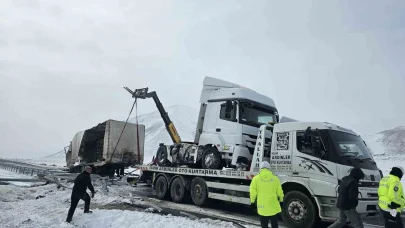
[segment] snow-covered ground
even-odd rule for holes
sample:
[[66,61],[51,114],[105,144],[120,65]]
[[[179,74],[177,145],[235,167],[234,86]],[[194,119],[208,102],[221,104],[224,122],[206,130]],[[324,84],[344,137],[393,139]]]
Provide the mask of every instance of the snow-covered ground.
[[[129,202],[128,198],[117,195],[113,188],[109,195],[105,195],[100,191],[96,192],[91,205],[92,214],[83,214],[84,201],[80,201],[74,215],[72,223],[70,224],[64,222],[70,205],[70,197],[71,189],[57,189],[55,184],[50,185],[28,188],[10,185],[0,186],[0,221],[1,227],[28,227],[32,228],[47,227],[112,227],[143,227],[147,228],[152,227],[185,227],[205,228],[234,227],[232,223],[208,219],[202,219],[194,220],[183,217],[178,217],[169,215],[165,216],[144,211],[138,211],[101,209],[95,208],[101,205],[120,202]],[[96,190],[99,190],[95,183]]]

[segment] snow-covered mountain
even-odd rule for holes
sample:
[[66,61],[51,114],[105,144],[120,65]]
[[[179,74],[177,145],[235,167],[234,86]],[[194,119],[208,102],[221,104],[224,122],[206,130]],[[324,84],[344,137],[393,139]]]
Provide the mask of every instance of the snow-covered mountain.
[[48,166],[55,166],[62,167],[66,166],[66,156],[64,151],[59,151],[59,152],[43,157],[38,158],[26,159],[19,159],[19,161],[28,163],[32,164]]
[[405,126],[400,126],[395,128],[388,130],[383,131],[373,135],[366,135],[362,137],[366,142],[371,149],[373,154],[378,156],[381,155],[405,155]]
[[[155,111],[151,113],[138,116],[138,124],[144,124],[146,129],[145,144],[145,156],[144,163],[149,163],[156,154],[157,148],[158,150],[159,143],[171,144],[172,141],[165,127],[163,120],[160,115],[159,111]],[[194,137],[197,123],[198,114],[198,110],[195,109],[188,106],[180,105],[176,105],[165,108],[170,118],[174,124],[183,142],[184,141],[194,141]],[[129,122],[136,123],[136,117],[130,119]]]

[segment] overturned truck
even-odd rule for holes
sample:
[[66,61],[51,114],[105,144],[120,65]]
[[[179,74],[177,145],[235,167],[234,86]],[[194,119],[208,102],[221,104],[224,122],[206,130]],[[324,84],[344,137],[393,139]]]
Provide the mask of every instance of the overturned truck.
[[141,164],[143,164],[144,154],[145,130],[145,126],[140,124],[127,123],[120,121],[112,120],[108,120],[84,131],[77,132],[67,148],[65,148],[66,158],[66,162],[69,172],[76,173],[82,171],[84,166],[88,165],[93,167],[93,173],[112,176],[116,172],[122,174],[125,167]]

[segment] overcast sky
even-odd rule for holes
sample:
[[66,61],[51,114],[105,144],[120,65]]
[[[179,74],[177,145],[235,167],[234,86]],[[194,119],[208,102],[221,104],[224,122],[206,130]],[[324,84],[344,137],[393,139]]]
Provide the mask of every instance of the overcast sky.
[[[1,0],[0,8],[0,156],[35,157],[56,152],[68,144],[76,132],[93,126],[108,119],[125,120],[133,101],[131,97],[122,87],[138,88],[145,87],[156,90],[165,106],[180,104],[197,108],[203,77],[209,76],[228,80],[248,87],[273,98],[281,115],[303,120],[327,121],[350,128],[361,134],[370,134],[405,124],[405,1],[304,1],[184,0],[141,1],[129,0],[114,1],[86,0]],[[153,101],[140,101],[139,113],[156,111]]]

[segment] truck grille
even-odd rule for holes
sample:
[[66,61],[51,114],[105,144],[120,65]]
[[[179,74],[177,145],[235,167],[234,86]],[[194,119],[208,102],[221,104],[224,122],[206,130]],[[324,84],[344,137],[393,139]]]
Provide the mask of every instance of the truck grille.
[[367,187],[378,188],[379,184],[378,182],[360,182],[359,185],[359,187]]
[[367,193],[367,196],[370,198],[378,198],[378,193]]

